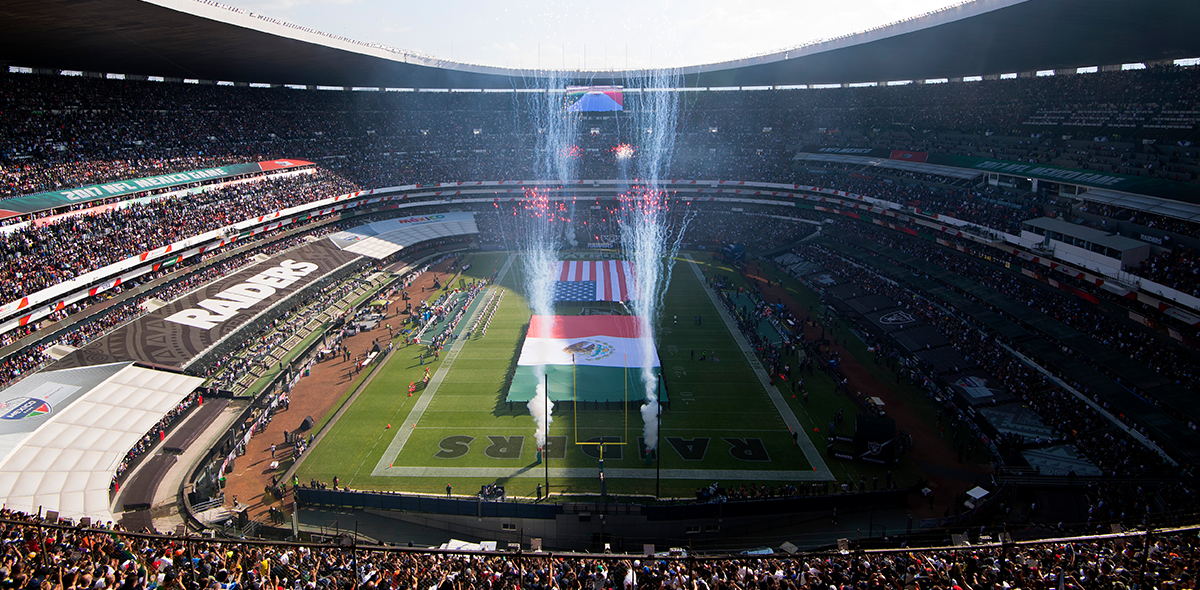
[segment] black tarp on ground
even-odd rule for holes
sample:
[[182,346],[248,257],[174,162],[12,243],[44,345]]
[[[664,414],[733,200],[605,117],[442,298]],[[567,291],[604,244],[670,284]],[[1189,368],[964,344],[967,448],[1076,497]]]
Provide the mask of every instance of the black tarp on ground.
[[895,332],[914,328],[923,325],[923,321],[910,311],[902,309],[889,309],[864,314],[867,320],[877,329],[887,333]]
[[990,407],[977,408],[978,412],[997,433],[1020,436],[1031,441],[1038,439],[1046,440],[1061,437],[1061,433],[1052,427],[1044,423],[1041,418],[1035,411],[1020,403],[1008,403]]
[[926,369],[935,375],[947,373],[956,373],[977,366],[952,347],[947,346],[934,349],[916,351],[912,356],[927,365]]
[[877,294],[872,294],[845,301],[848,307],[861,315],[865,315],[872,312],[885,311],[900,308],[895,300],[886,296]]
[[856,418],[854,441],[855,449],[855,458],[866,461],[887,464],[895,463],[897,445],[895,420],[894,419],[877,417],[866,414],[858,414]]
[[126,491],[123,501],[123,509],[128,510],[141,510],[151,508],[156,489],[171,467],[176,463],[177,459],[175,455],[160,455],[153,457],[144,462],[141,467],[133,477],[125,482]]
[[845,283],[829,288],[825,290],[825,294],[831,304],[840,301],[844,301],[870,294],[868,290],[851,283]]
[[973,406],[1006,402],[1016,399],[1011,393],[1002,387],[998,380],[981,370],[974,369],[945,377],[945,382],[959,399]]
[[823,270],[820,270],[803,276],[803,280],[807,283],[816,285],[822,288],[831,288],[839,283],[836,277],[832,275],[827,271]]
[[164,444],[163,451],[170,453],[181,454],[209,426],[229,404],[229,399],[212,399],[198,408],[187,418],[185,422],[179,425]]
[[946,338],[932,326],[926,325],[894,333],[892,335],[898,346],[904,349],[907,354],[913,354],[918,351],[938,348],[951,344]]
[[123,529],[127,531],[139,532],[140,533],[149,530],[153,530],[153,519],[149,509],[144,509],[135,511],[125,512],[120,518],[120,522]]

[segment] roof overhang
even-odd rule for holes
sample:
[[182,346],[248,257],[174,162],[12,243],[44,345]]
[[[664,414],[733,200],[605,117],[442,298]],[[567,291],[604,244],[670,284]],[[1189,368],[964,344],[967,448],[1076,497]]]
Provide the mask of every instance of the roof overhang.
[[[464,64],[352,41],[290,26],[255,15],[192,0],[10,0],[0,5],[0,60],[10,65],[206,80],[359,87],[436,88],[525,88],[540,72]],[[1184,0],[980,0],[866,32],[748,59],[680,68],[685,86],[768,86],[932,79],[1139,62],[1152,62],[1200,56],[1200,35],[1194,35],[1194,23],[1200,22],[1200,3]],[[640,72],[570,71],[557,73],[575,83],[620,83]]]

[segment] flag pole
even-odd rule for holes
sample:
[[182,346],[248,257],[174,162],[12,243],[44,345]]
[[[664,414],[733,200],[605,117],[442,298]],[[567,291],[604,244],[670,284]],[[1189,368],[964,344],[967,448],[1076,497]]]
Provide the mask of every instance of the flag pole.
[[578,404],[575,377],[575,354],[572,352],[572,390],[573,412],[574,418],[573,425],[575,436],[575,444],[578,444]]
[[545,478],[546,493],[545,498],[548,500],[550,493],[550,488],[548,472],[549,454],[548,455],[549,437],[549,422],[548,399],[549,395],[548,380],[548,372],[544,376],[544,416],[546,420],[546,430],[542,450]]
[[661,443],[662,439],[661,426],[661,417],[662,409],[661,400],[662,380],[661,371],[658,382],[658,387],[660,396],[657,402],[656,415],[657,424],[656,433],[656,445],[655,449],[656,457],[656,499],[660,499],[661,465]]

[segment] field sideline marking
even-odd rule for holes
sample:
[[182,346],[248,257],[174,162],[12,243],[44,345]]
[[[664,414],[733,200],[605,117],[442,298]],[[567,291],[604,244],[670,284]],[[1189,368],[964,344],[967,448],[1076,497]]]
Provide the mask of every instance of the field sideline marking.
[[705,280],[703,273],[690,254],[683,255],[715,308],[774,404],[779,414],[790,429],[799,434],[797,440],[808,461],[814,467],[814,473],[819,474],[823,479],[834,480],[834,476],[822,458],[788,404],[775,386],[769,383],[769,377],[734,321]]
[[[370,475],[375,476],[386,475],[385,471],[400,453],[436,393],[468,339],[456,339],[444,361],[423,390],[419,398],[379,461]],[[510,255],[486,294],[490,296],[495,290],[503,288],[499,285],[505,277],[516,257],[515,253]],[[486,305],[480,305],[472,315],[461,326],[459,332],[473,321],[476,317],[482,313]],[[414,425],[413,427],[405,427],[405,425]]]
[[[371,475],[377,476],[441,478],[540,478],[546,476],[543,467],[535,463],[520,466],[504,467],[386,467]],[[661,469],[661,478],[672,480],[731,481],[825,481],[833,478],[824,476],[818,471],[792,470],[689,469]],[[598,467],[571,467],[567,468],[549,468],[549,475],[554,478],[593,479],[598,477]],[[608,479],[645,479],[652,480],[656,478],[656,469],[610,468],[604,469]]]

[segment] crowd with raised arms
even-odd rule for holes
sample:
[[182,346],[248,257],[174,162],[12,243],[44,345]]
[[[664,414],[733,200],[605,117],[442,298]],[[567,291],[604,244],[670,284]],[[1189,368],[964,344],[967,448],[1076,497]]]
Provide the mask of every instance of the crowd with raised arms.
[[226,186],[194,195],[166,198],[145,203],[136,203],[98,213],[67,216],[46,224],[36,223],[0,236],[0,300],[12,300],[143,252],[273,211],[354,191],[356,187],[333,174],[318,170],[313,172]]
[[1194,530],[1160,530],[1148,536],[1079,537],[972,547],[944,547],[890,551],[802,551],[793,555],[656,557],[652,556],[527,553],[449,553],[357,545],[353,548],[325,545],[252,543],[150,535],[133,536],[110,528],[42,527],[33,516],[4,509],[2,526],[4,563],[0,573],[10,587],[52,590],[86,590],[91,588],[168,589],[288,590],[362,588],[372,590],[426,589],[447,590],[495,590],[519,588],[581,590],[689,589],[694,590],[803,590],[905,588],[960,588],[964,590],[1124,588],[1193,588],[1200,555]]

